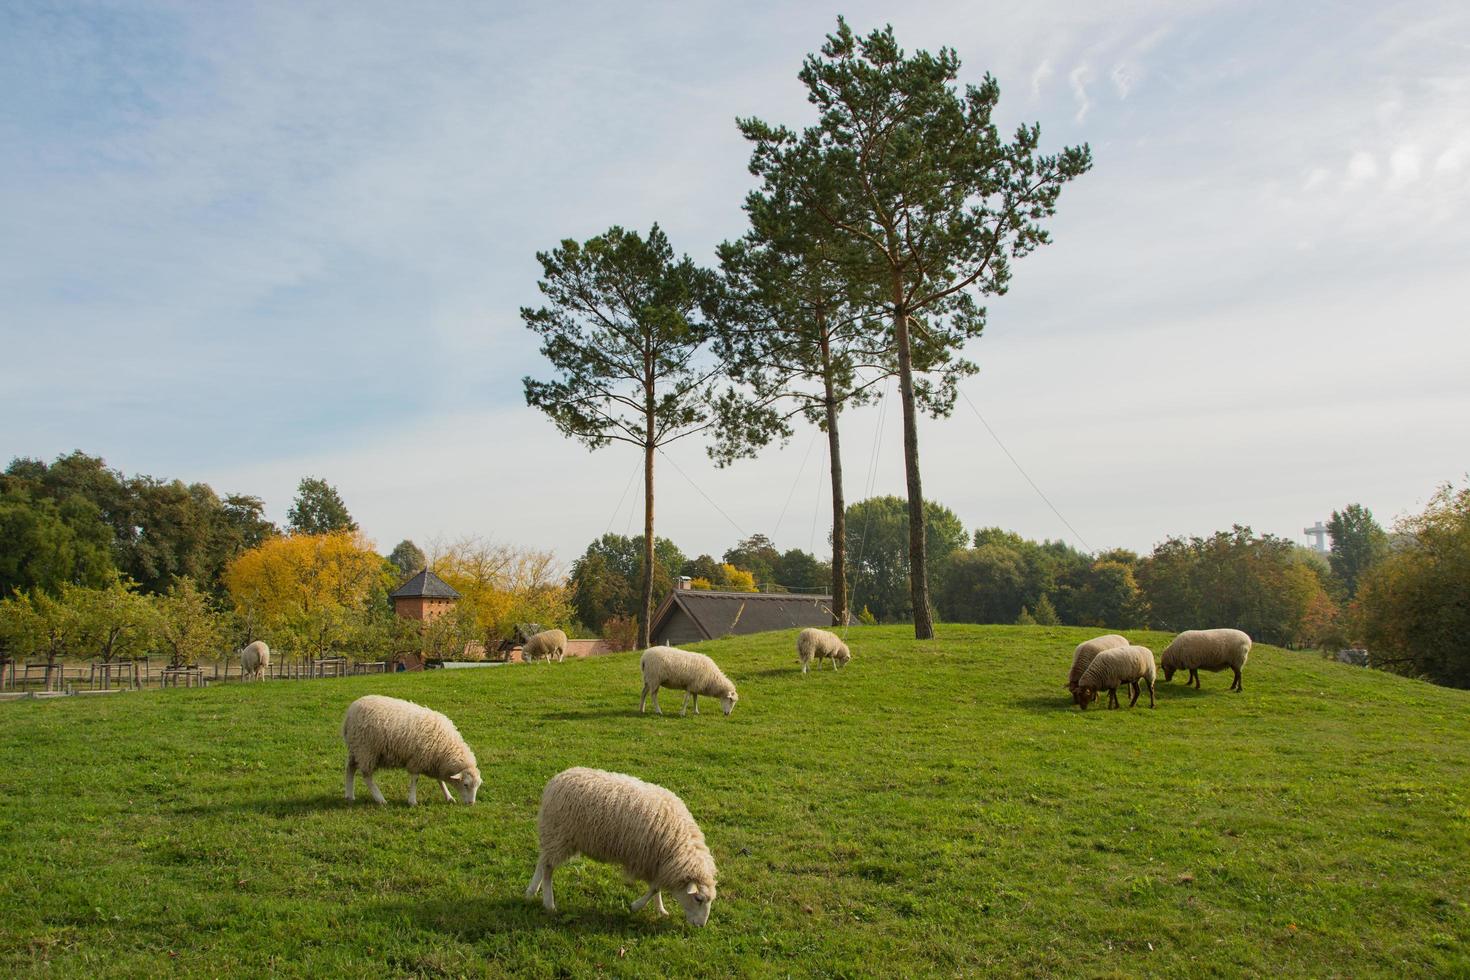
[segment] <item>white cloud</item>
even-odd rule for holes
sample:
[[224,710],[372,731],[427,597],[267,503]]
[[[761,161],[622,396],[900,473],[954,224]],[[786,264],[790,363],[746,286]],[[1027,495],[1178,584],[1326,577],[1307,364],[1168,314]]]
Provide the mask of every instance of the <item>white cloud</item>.
[[1438,176],[1456,175],[1470,159],[1470,142],[1462,141],[1448,148],[1438,155],[1434,164],[1434,173]]
[[1378,173],[1378,165],[1373,155],[1365,151],[1358,151],[1353,154],[1348,163],[1346,174],[1346,182],[1348,186],[1355,187],[1375,179]]
[[1039,98],[1043,84],[1053,75],[1054,71],[1050,58],[1041,60],[1032,74],[1030,82],[1031,94],[1033,99]]
[[1068,78],[1077,108],[1074,118],[1075,122],[1079,123],[1083,122],[1091,106],[1091,102],[1087,90],[1087,85],[1091,78],[1091,70],[1087,64],[1083,63],[1075,67],[1069,74]]
[[1395,149],[1389,159],[1390,179],[1390,187],[1397,189],[1402,188],[1418,180],[1421,172],[1421,152],[1417,146],[1405,145]]
[[1321,167],[1316,167],[1308,174],[1303,183],[1303,191],[1312,191],[1324,185],[1330,180],[1331,174],[1327,168]]
[[1110,73],[1110,79],[1120,100],[1126,100],[1135,84],[1136,78],[1133,70],[1126,63],[1119,63],[1114,66]]

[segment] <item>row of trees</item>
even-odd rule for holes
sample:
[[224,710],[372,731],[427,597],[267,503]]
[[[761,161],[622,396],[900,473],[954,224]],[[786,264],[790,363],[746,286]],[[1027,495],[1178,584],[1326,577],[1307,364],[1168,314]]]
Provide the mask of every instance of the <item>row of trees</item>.
[[[222,596],[224,568],[240,554],[284,532],[266,517],[262,499],[244,494],[219,494],[207,484],[158,479],[147,475],[125,476],[99,458],[76,451],[50,463],[28,458],[15,458],[0,476],[0,594],[38,589],[55,596],[64,585],[103,587],[121,577],[148,594],[165,594],[176,581],[187,578],[215,596]],[[336,490],[322,480],[310,477],[302,479],[285,532],[315,534],[357,528]]]
[[750,169],[760,183],[744,202],[750,230],[719,248],[720,270],[703,269],[675,251],[656,223],[646,238],[617,226],[583,243],[569,239],[538,256],[545,307],[521,310],[556,373],[549,379],[525,378],[525,397],[568,435],[595,449],[618,441],[638,447],[644,456],[645,517],[638,585],[639,646],[647,643],[659,565],[654,523],[655,455],[670,443],[710,430],[710,456],[723,465],[791,436],[793,419],[803,417],[827,433],[832,480],[831,589],[839,622],[847,617],[849,545],[839,430],[840,411],[873,396],[877,384],[896,376],[903,418],[906,483],[908,611],[920,639],[932,637],[929,542],[917,442],[917,413],[946,416],[955,402],[957,381],[977,370],[959,352],[983,331],[986,313],[977,298],[1006,292],[1013,262],[1049,240],[1041,223],[1053,215],[1062,186],[1091,167],[1086,145],[1041,155],[1039,126],[1022,126],[1006,141],[991,120],[1000,92],[994,78],[956,90],[959,59],[950,49],[904,55],[889,28],[858,38],[840,18],[837,30],[800,70],[818,121],[799,132],[751,118],[738,121],[752,148]]
[[[1180,630],[1207,624],[1237,626],[1263,642],[1301,647],[1342,645],[1349,642],[1352,603],[1360,582],[1388,552],[1388,537],[1366,509],[1356,504],[1333,514],[1333,548],[1326,558],[1274,535],[1259,535],[1243,525],[1205,537],[1171,537],[1144,556],[1120,548],[1090,556],[1061,541],[1032,541],[1000,528],[983,528],[970,534],[953,510],[931,501],[925,503],[927,577],[934,585],[936,614],[949,621],[987,623],[1037,622],[1104,627]],[[885,495],[851,504],[844,514],[854,607],[873,621],[894,622],[912,619],[908,510],[903,499]],[[653,583],[660,602],[680,575],[693,577],[695,586],[740,591],[817,591],[828,587],[830,566],[798,548],[782,553],[764,535],[755,535],[726,550],[719,562],[706,554],[690,559],[669,539],[656,539]],[[640,538],[609,534],[593,542],[571,567],[571,602],[577,618],[591,630],[638,617],[644,546]]]
[[[50,462],[16,458],[0,476],[0,585],[6,626],[0,633],[0,648],[6,655],[44,658],[110,656],[93,638],[108,616],[120,617],[114,644],[181,662],[223,655],[251,639],[263,638],[287,654],[312,657],[344,652],[361,659],[378,659],[414,649],[432,657],[495,646],[521,621],[564,626],[574,621],[564,579],[551,554],[472,539],[433,544],[429,555],[411,541],[401,541],[385,559],[363,535],[335,487],[316,477],[303,478],[282,529],[265,518],[261,499],[245,495],[219,495],[206,484],[123,476],[100,459],[76,451]],[[430,566],[466,597],[452,614],[426,627],[394,617],[386,593],[410,574]],[[166,611],[186,608],[201,626],[181,640],[168,640]]]
[[99,588],[65,583],[53,594],[39,589],[14,593],[0,601],[0,652],[14,659],[56,666],[63,658],[96,658],[106,662],[145,656],[161,656],[172,666],[185,666],[219,653],[231,630],[232,623],[214,609],[209,597],[196,588],[190,579],[181,579],[162,594],[140,594],[130,581],[115,579]]

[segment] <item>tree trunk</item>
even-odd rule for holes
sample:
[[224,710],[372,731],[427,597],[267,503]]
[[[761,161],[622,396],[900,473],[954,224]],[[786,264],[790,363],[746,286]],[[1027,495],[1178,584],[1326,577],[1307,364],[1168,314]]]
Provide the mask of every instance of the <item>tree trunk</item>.
[[822,344],[826,423],[829,445],[832,503],[832,588],[834,625],[846,626],[849,618],[845,561],[846,557],[845,538],[846,529],[837,405],[832,384],[830,357],[828,340],[824,334]]
[[930,612],[926,554],[925,525],[919,464],[908,316],[901,306],[896,306],[894,315],[895,339],[897,348],[903,421],[905,466],[909,508],[910,566],[911,597],[916,640],[933,639],[933,626]]
[[645,446],[644,484],[645,488],[644,558],[641,613],[638,624],[637,649],[646,649],[651,643],[650,634],[653,609],[653,590],[655,549],[654,526],[654,495],[653,484],[654,468],[653,423],[651,415],[648,424],[649,441]]

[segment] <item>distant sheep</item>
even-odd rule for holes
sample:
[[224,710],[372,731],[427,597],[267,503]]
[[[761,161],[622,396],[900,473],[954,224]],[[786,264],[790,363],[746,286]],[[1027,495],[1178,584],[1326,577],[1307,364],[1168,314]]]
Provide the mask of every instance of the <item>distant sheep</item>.
[[798,658],[803,674],[807,673],[811,660],[831,659],[834,671],[840,666],[846,666],[852,656],[846,644],[835,633],[815,628],[807,628],[802,630],[797,639]]
[[1242,670],[1247,660],[1253,642],[1246,633],[1237,629],[1218,628],[1205,630],[1193,630],[1180,633],[1162,653],[1161,664],[1165,680],[1170,681],[1175,671],[1187,669],[1189,673],[1187,684],[1200,688],[1198,670],[1217,672],[1229,668],[1235,673],[1230,691],[1243,691]]
[[447,782],[454,782],[464,804],[473,804],[482,781],[474,755],[451,721],[443,714],[408,701],[377,695],[367,695],[349,705],[342,726],[342,735],[347,747],[345,797],[349,802],[355,799],[354,775],[360,770],[373,799],[382,805],[386,802],[374,779],[374,772],[380,768],[405,768],[409,774],[408,803],[416,806],[416,784],[419,774],[426,774],[439,781],[446,800],[453,802]]
[[1131,690],[1130,709],[1138,702],[1141,684],[1146,684],[1150,697],[1150,708],[1155,707],[1155,689],[1156,671],[1153,653],[1144,646],[1131,645],[1104,650],[1098,653],[1079,680],[1073,700],[1084,710],[1096,698],[1099,690],[1109,691],[1109,708],[1118,708],[1117,687],[1127,683]]
[[242,680],[247,678],[257,680],[263,679],[269,667],[270,661],[270,652],[267,644],[259,640],[252,642],[242,649],[239,654],[242,674]]
[[560,663],[564,660],[568,639],[566,633],[559,629],[551,629],[534,634],[522,646],[522,657],[527,663],[544,657],[548,663],[553,659]]
[[538,818],[540,848],[537,864],[525,897],[531,901],[540,890],[545,909],[556,911],[552,881],[554,870],[578,854],[620,866],[630,880],[648,882],[648,891],[630,905],[634,913],[653,899],[660,915],[667,915],[661,893],[665,888],[675,894],[690,925],[705,926],[716,894],[716,867],[701,830],[680,798],[664,788],[624,774],[579,767],[564,770],[549,781],[543,792]]
[[1072,666],[1065,686],[1075,694],[1079,679],[1097,654],[1104,650],[1128,645],[1128,640],[1119,634],[1108,634],[1091,639],[1080,644],[1075,648]]
[[643,683],[640,713],[645,712],[648,699],[651,693],[656,713],[662,714],[658,699],[659,687],[666,687],[685,691],[681,715],[687,710],[692,695],[694,711],[698,715],[697,700],[699,695],[719,698],[725,715],[729,715],[738,699],[734,684],[723,674],[713,660],[704,655],[667,646],[655,646],[645,650],[640,661]]

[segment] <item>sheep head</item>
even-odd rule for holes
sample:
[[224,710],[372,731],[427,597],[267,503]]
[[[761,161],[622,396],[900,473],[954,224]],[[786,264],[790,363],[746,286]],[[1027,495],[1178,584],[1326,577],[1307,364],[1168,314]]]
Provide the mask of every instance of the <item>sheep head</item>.
[[702,927],[707,923],[711,907],[716,895],[715,884],[690,881],[683,887],[675,890],[676,897],[683,909],[687,921],[692,925]]
[[461,801],[470,806],[475,803],[477,792],[483,781],[477,767],[471,767],[455,775],[451,779],[456,785]]
[[1097,699],[1098,693],[1097,689],[1084,686],[1077,688],[1074,692],[1074,701],[1082,710],[1086,710],[1088,705]]
[[721,697],[721,703],[724,715],[729,716],[738,700],[738,693],[732,688],[726,694]]

